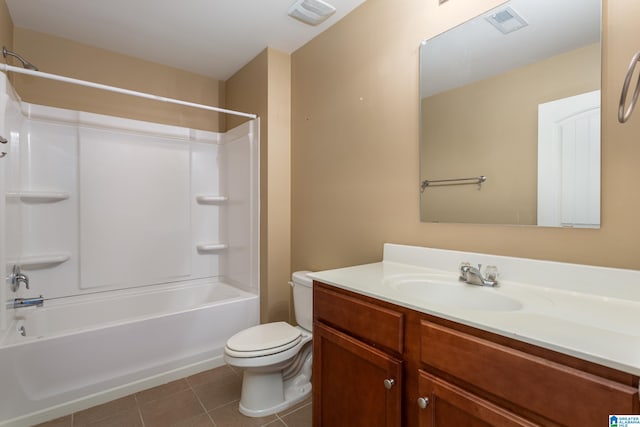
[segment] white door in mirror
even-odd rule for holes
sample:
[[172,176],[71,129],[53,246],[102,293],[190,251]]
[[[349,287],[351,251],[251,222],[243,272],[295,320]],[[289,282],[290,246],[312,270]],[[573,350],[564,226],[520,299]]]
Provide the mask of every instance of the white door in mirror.
[[600,90],[590,92],[538,105],[538,225],[549,226],[599,228],[600,224]]

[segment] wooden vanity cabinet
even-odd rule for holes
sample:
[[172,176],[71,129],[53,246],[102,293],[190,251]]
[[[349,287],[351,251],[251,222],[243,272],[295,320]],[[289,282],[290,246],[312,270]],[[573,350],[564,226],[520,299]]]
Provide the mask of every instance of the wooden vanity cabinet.
[[586,427],[608,425],[608,415],[640,414],[637,376],[599,365],[556,352],[320,283],[314,281],[314,332],[313,399],[314,427],[371,426],[443,427],[452,425],[469,427],[538,426],[552,427],[565,426]]
[[403,363],[402,359],[403,327],[404,316],[398,312],[365,302],[356,297],[337,292],[325,287],[314,285],[314,308],[313,389],[313,414],[314,426],[385,427],[402,427]]

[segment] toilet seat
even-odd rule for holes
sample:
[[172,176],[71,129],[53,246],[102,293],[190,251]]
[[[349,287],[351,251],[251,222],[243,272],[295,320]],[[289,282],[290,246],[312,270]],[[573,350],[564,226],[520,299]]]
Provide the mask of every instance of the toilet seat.
[[265,356],[276,354],[292,348],[298,345],[302,339],[301,331],[285,322],[273,322],[252,327],[244,330],[231,337],[227,342],[225,352],[229,356],[241,358],[249,358]]

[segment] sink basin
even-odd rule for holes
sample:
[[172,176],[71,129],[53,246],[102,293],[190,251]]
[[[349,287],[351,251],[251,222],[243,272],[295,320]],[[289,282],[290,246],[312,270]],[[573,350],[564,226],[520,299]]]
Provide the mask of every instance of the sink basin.
[[523,305],[520,301],[500,293],[500,289],[470,285],[460,281],[451,279],[413,278],[402,278],[388,281],[388,285],[403,296],[435,304],[465,309],[491,311],[516,311],[522,309]]

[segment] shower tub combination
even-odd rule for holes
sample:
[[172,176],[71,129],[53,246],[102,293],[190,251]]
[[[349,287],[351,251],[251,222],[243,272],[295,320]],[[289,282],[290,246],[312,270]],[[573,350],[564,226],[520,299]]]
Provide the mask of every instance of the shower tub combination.
[[[223,350],[226,340],[236,332],[259,323],[258,170],[257,120],[251,120],[227,133],[214,133],[22,103],[0,72],[0,135],[10,139],[4,148],[9,154],[0,160],[0,252],[0,275],[6,277],[16,264],[29,279],[30,290],[20,283],[15,294],[8,285],[0,288],[3,303],[0,310],[0,426],[29,426],[223,364]],[[42,295],[45,300],[43,307],[11,308],[15,298],[34,298]]]

